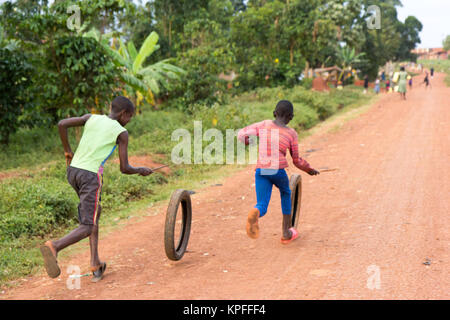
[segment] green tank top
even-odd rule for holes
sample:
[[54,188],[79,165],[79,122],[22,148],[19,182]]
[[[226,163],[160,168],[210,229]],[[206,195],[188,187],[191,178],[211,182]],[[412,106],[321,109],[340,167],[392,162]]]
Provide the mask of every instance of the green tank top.
[[127,130],[116,120],[114,120],[105,115],[94,115],[93,113],[85,124],[83,134],[75,153],[70,166],[90,171],[96,173],[103,173],[103,165],[116,148],[116,143],[118,135]]

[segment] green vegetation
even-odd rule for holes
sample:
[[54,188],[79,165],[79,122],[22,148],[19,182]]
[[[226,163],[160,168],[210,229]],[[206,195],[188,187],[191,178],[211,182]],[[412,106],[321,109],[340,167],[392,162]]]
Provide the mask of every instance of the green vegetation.
[[366,53],[362,53],[356,54],[354,48],[352,49],[346,46],[339,49],[337,53],[338,58],[340,61],[340,63],[342,70],[339,76],[339,81],[346,80],[342,78],[346,74],[349,76],[353,75],[352,74],[352,66],[353,66],[361,62],[360,58],[364,56],[365,54]]
[[[185,74],[184,70],[169,63],[170,59],[166,59],[145,67],[143,67],[144,61],[155,51],[159,48],[158,41],[159,37],[157,33],[153,31],[148,35],[138,52],[132,40],[125,45],[122,39],[112,38],[112,34],[105,35],[101,35],[98,30],[94,29],[84,34],[85,37],[92,38],[98,41],[102,46],[108,55],[118,67],[122,69],[119,76],[124,84],[124,95],[128,95],[127,92],[135,91],[137,97],[131,96],[137,106],[139,106],[144,98],[148,104],[155,105],[154,94],[159,94],[162,87],[169,91],[170,87],[169,80],[179,80],[180,75]],[[109,45],[111,38],[113,43],[118,42],[120,47],[116,50],[112,49]]]
[[10,135],[16,131],[19,125],[19,118],[27,104],[27,100],[23,93],[30,84],[29,77],[30,71],[30,67],[26,60],[26,56],[13,46],[9,46],[4,48],[0,48],[0,91],[2,94],[0,100],[0,144],[8,144]]

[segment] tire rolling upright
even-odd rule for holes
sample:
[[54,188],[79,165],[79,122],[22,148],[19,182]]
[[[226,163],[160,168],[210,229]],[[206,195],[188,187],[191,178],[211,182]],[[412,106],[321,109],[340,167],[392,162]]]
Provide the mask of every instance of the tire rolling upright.
[[293,174],[290,178],[291,200],[292,205],[291,214],[291,227],[293,227],[297,229],[298,222],[300,214],[301,201],[302,187],[302,182],[301,175],[297,174]]
[[[165,224],[165,232],[164,239],[166,256],[170,259],[176,261],[181,259],[186,251],[188,243],[190,232],[192,216],[192,211],[191,200],[189,191],[181,189],[177,189],[172,195],[167,210]],[[175,228],[178,209],[181,203],[182,209],[182,213],[181,230],[179,238],[175,240]]]

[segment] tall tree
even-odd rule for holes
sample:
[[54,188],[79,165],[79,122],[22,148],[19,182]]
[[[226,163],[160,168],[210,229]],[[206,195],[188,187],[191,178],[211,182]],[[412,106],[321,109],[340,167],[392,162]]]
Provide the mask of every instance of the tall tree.
[[401,42],[397,51],[395,59],[398,60],[415,60],[416,58],[411,52],[416,46],[418,44],[421,42],[419,34],[423,27],[421,22],[417,18],[413,16],[408,16],[404,23],[398,21],[398,31],[401,38]]
[[[112,62],[98,44],[90,39],[84,39],[78,35],[78,29],[70,30],[67,23],[72,14],[67,12],[68,7],[74,5],[72,1],[62,0],[53,2],[50,6],[49,1],[28,1],[20,0],[15,2],[9,1],[2,4],[2,23],[5,27],[7,37],[18,39],[22,48],[29,53],[31,62],[36,69],[33,90],[35,106],[34,112],[50,114],[53,121],[68,114],[77,114],[89,111],[93,108],[100,110],[106,108],[113,94],[113,88],[117,71]],[[86,26],[99,24],[98,16],[107,17],[108,23],[101,19],[101,25],[108,28],[114,24],[115,13],[124,10],[126,3],[122,0],[83,0],[76,3],[80,7],[81,19],[81,25]]]
[[15,43],[8,42],[0,37],[0,144],[8,144],[10,135],[16,131],[19,125],[19,117],[27,107],[28,102],[26,92],[31,84],[32,72],[32,68],[28,61],[27,57]]
[[450,50],[450,35],[446,35],[448,36],[444,39],[443,44],[443,46],[444,50],[448,50],[446,51]]
[[368,74],[371,79],[375,78],[378,73],[379,67],[385,65],[385,63],[396,58],[396,56],[400,48],[401,40],[401,35],[399,31],[399,22],[397,16],[396,6],[401,5],[401,2],[396,0],[377,0],[371,1],[367,0],[363,0],[365,5],[363,9],[367,17],[367,8],[371,5],[376,5],[380,8],[381,18],[381,29],[369,29],[367,24],[363,24],[363,28],[365,36],[365,41],[362,47],[362,51],[366,53],[365,57],[369,63],[360,66],[359,68],[364,74]]
[[171,96],[176,98],[173,104],[180,108],[186,108],[196,103],[201,103],[210,105],[222,99],[222,94],[226,88],[225,82],[219,78],[219,74],[231,71],[234,64],[234,47],[230,40],[230,19],[234,12],[233,6],[230,1],[216,0],[209,0],[207,7],[196,10],[195,15],[191,20],[187,21],[183,27],[183,37],[179,41],[177,58],[178,64],[183,66],[187,72],[183,82],[179,83],[175,92],[171,93]]
[[170,56],[174,56],[179,49],[179,43],[184,37],[184,28],[187,23],[196,19],[202,12],[208,8],[209,0],[155,0],[151,5],[153,10],[156,22],[155,26],[156,30],[163,38],[167,39],[167,44],[169,49],[167,53]]

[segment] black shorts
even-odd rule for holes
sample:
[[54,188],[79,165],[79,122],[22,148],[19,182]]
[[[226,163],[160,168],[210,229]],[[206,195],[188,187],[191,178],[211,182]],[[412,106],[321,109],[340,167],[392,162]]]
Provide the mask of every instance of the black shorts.
[[92,225],[97,224],[101,208],[100,204],[103,179],[102,174],[98,173],[97,174],[90,171],[69,166],[67,169],[67,180],[76,192],[80,200],[78,207],[78,219],[81,225]]

